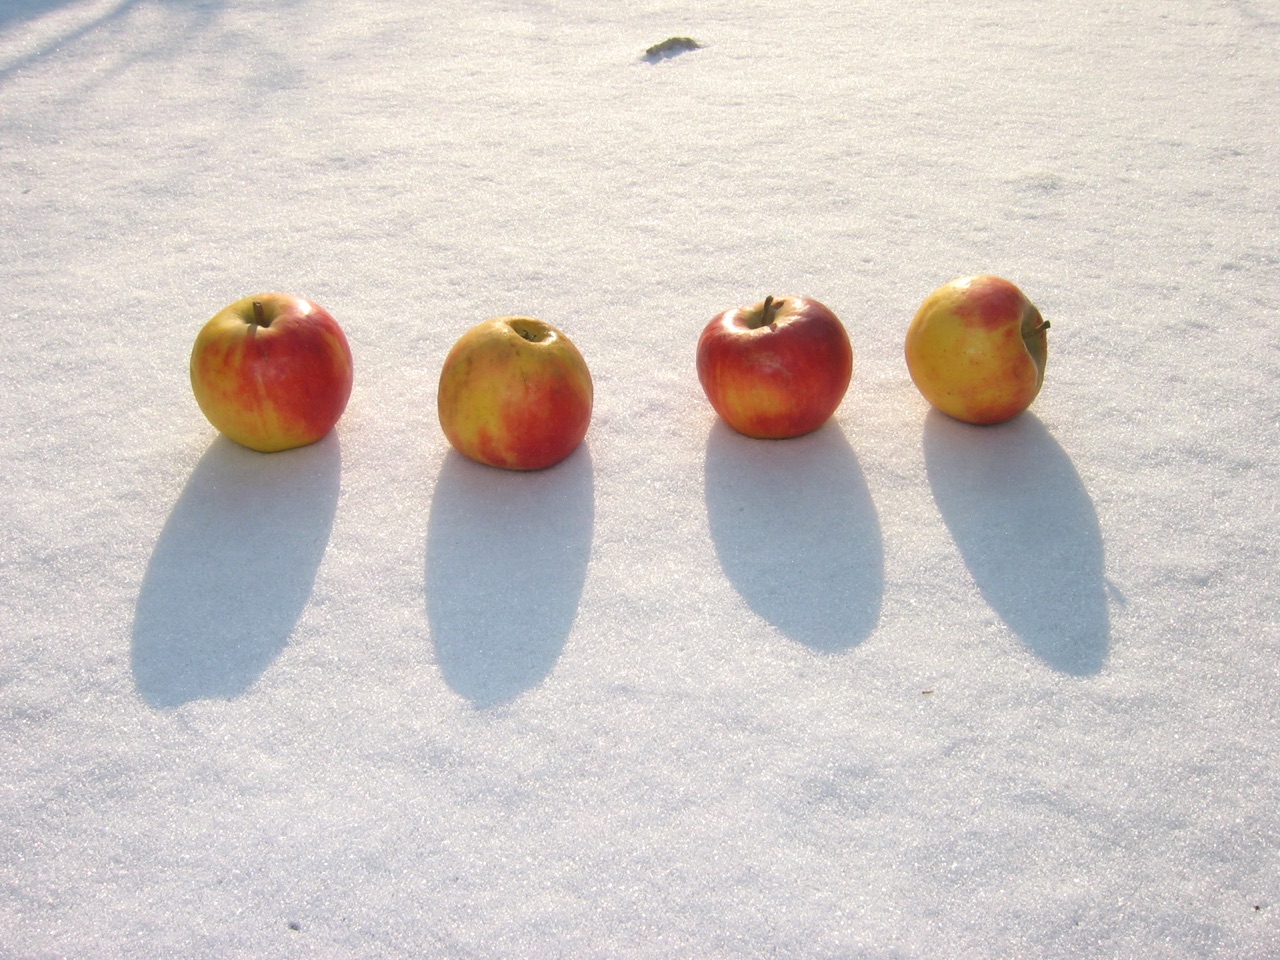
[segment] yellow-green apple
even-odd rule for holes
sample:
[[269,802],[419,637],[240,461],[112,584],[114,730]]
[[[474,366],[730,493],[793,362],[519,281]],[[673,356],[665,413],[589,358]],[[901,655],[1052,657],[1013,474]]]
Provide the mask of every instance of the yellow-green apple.
[[700,382],[713,408],[735,430],[750,437],[774,439],[787,438],[809,433],[827,421],[841,403],[852,377],[854,354],[847,332],[835,313],[821,303],[808,297],[768,297],[750,308],[732,308],[713,318],[703,331],[697,344],[696,361]]
[[197,335],[190,359],[191,384],[198,404],[211,423],[229,438],[256,451],[271,452],[303,446],[321,439],[332,429],[346,407],[353,384],[353,357],[343,331],[326,310],[310,300],[289,294],[263,293],[234,302],[210,318]]
[[459,452],[480,463],[512,470],[538,470],[559,463],[581,444],[589,427],[594,389],[587,364],[574,344],[558,328],[533,317],[510,316],[490,319],[470,329],[454,344],[442,367],[437,397],[439,421],[448,440]]
[[938,288],[925,299],[910,324],[905,339],[905,355],[909,373],[923,396],[936,408],[957,419],[976,424],[996,424],[1010,419],[1029,407],[1041,388],[1046,360],[1048,322],[1015,284],[991,274],[958,278]]

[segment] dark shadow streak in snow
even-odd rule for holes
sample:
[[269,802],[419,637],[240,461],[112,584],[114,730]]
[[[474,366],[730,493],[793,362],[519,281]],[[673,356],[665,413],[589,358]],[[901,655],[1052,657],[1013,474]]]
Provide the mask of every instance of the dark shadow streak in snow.
[[546,470],[526,473],[507,471],[476,464],[452,450],[446,456],[431,502],[425,563],[426,612],[439,666],[449,687],[480,709],[508,702],[540,683],[554,668],[576,617],[590,554],[594,517],[593,466],[585,445],[560,464]]
[[315,445],[286,452],[260,455],[219,437],[202,457],[166,522],[146,570],[137,603],[132,640],[132,663],[137,690],[151,706],[165,709],[203,698],[235,698],[246,691],[285,647],[308,600],[332,527],[338,498],[341,455],[337,436],[332,434]]
[[[144,6],[144,0],[122,0],[115,7],[68,30],[43,46],[23,55],[10,63],[0,64],[0,84],[7,82],[20,72],[44,58],[69,49],[79,41],[124,19],[135,7]],[[170,53],[182,52],[191,34],[208,25],[226,4],[226,0],[159,0],[160,5],[175,8],[188,14],[187,28],[183,30],[170,48]],[[10,29],[16,22],[37,19],[55,9],[74,5],[74,0],[0,0],[0,33]]]
[[6,0],[0,7],[0,32],[10,27],[16,22],[24,21],[38,18],[52,11],[72,4],[78,0]]
[[823,653],[837,653],[857,645],[871,634],[879,622],[884,586],[884,549],[878,517],[856,455],[834,422],[805,437],[772,441],[749,439],[717,420],[709,435],[705,471],[705,495],[711,534],[723,570],[751,608],[787,636]]
[[1110,632],[1102,538],[1095,508],[1069,457],[1034,415],[1026,413],[1004,424],[987,427],[970,426],[931,410],[924,424],[924,452],[930,486],[943,518],[984,598],[1017,636],[1040,658],[1060,672],[1086,676],[1101,671],[1108,652]]

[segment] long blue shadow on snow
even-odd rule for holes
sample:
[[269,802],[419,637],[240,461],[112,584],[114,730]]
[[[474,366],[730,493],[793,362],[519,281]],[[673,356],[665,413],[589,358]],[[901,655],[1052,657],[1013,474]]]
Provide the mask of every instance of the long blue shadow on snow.
[[879,621],[884,588],[884,550],[878,517],[857,457],[837,425],[831,422],[809,436],[775,441],[749,439],[717,420],[709,436],[705,472],[705,495],[712,538],[724,572],[752,609],[786,635],[822,653],[836,653],[851,648],[870,636]]
[[[112,29],[125,22],[139,7],[158,7],[173,11],[182,18],[174,30],[171,23],[162,46],[146,49],[143,55],[161,54],[171,56],[188,51],[196,34],[210,27],[227,4],[227,0],[125,0],[120,0],[111,9],[104,11],[92,9],[78,10],[73,18],[79,22],[50,39],[41,47],[28,50],[15,60],[0,64],[0,85],[47,57],[72,51],[79,42],[101,31]],[[0,35],[29,20],[36,20],[63,7],[93,7],[78,0],[0,0]]]
[[5,0],[5,4],[0,4],[0,32],[8,28],[13,24],[39,18],[59,8],[72,5],[77,0]]
[[425,584],[428,623],[442,674],[449,687],[477,707],[486,708],[508,702],[540,683],[554,668],[576,617],[589,561],[594,518],[594,480],[590,453],[585,445],[555,467],[535,472],[513,472],[476,464],[452,450],[447,454],[432,499],[428,524]]
[[132,664],[137,690],[151,706],[164,709],[207,698],[233,699],[246,691],[285,647],[308,600],[332,527],[338,498],[341,456],[338,438],[333,434],[313,446],[270,454],[255,453],[219,436],[203,455],[166,522],[144,575],[136,608],[132,644]]
[[1066,674],[1087,675],[1100,672],[1108,652],[1110,632],[1102,538],[1095,508],[1069,457],[1035,416],[1027,412],[1002,425],[981,427],[968,425],[931,410],[924,424],[924,450],[929,483],[943,518],[984,598],[1017,636],[1042,660]]

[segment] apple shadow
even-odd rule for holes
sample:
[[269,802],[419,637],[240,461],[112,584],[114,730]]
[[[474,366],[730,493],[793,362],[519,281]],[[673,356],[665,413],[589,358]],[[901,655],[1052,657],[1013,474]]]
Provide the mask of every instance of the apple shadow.
[[878,515],[856,456],[840,429],[833,422],[808,435],[784,440],[757,440],[744,437],[718,419],[709,435],[705,471],[705,495],[712,538],[722,569],[751,608],[787,636],[825,654],[851,649],[871,635],[879,621],[884,589],[884,550]]
[[561,463],[542,471],[516,472],[480,465],[452,450],[448,451],[433,495],[428,524],[425,581],[427,618],[441,673],[450,688],[477,707],[485,708],[508,702],[540,683],[553,669],[576,618],[590,554],[594,517],[593,463],[585,444]]
[[290,451],[267,454],[253,452],[219,436],[202,457],[164,525],[143,578],[136,607],[132,640],[132,667],[138,692],[151,706],[165,710],[202,698],[232,699],[244,693],[283,650],[309,598],[332,528],[338,500],[341,454],[335,433],[317,443]]
[[983,596],[1011,630],[1040,658],[1061,672],[1083,676],[1100,672],[1107,656],[1110,633],[1102,538],[1095,508],[1068,455],[1031,412],[998,426],[972,426],[931,410],[924,424],[924,451],[929,484],[943,518]]

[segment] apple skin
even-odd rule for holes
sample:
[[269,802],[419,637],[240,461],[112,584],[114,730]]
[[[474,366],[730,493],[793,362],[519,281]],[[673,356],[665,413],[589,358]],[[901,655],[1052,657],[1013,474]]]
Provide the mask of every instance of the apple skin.
[[241,445],[264,453],[306,446],[324,437],[338,421],[348,402],[353,382],[353,358],[343,330],[325,309],[305,298],[283,293],[264,293],[238,300],[211,317],[197,335],[190,359],[191,386],[201,410],[217,430]]
[[934,290],[923,302],[909,326],[905,341],[905,356],[910,375],[923,396],[936,408],[957,420],[984,425],[1005,422],[1025,410],[1036,397],[1042,385],[1047,354],[1047,331],[1050,325],[1020,289],[1009,281],[989,274],[957,278]]
[[818,301],[804,297],[769,297],[749,308],[732,308],[711,319],[698,340],[696,358],[699,380],[713,408],[735,430],[750,437],[766,439],[790,438],[811,432],[826,422],[840,405],[853,375],[854,353],[847,332],[835,313]]
[[461,336],[445,358],[440,377],[437,401],[440,424],[449,442],[462,454],[477,462],[505,469],[522,471],[541,470],[562,461],[582,443],[591,420],[593,385],[588,366],[575,345],[557,328],[534,317],[509,316],[487,319]]

